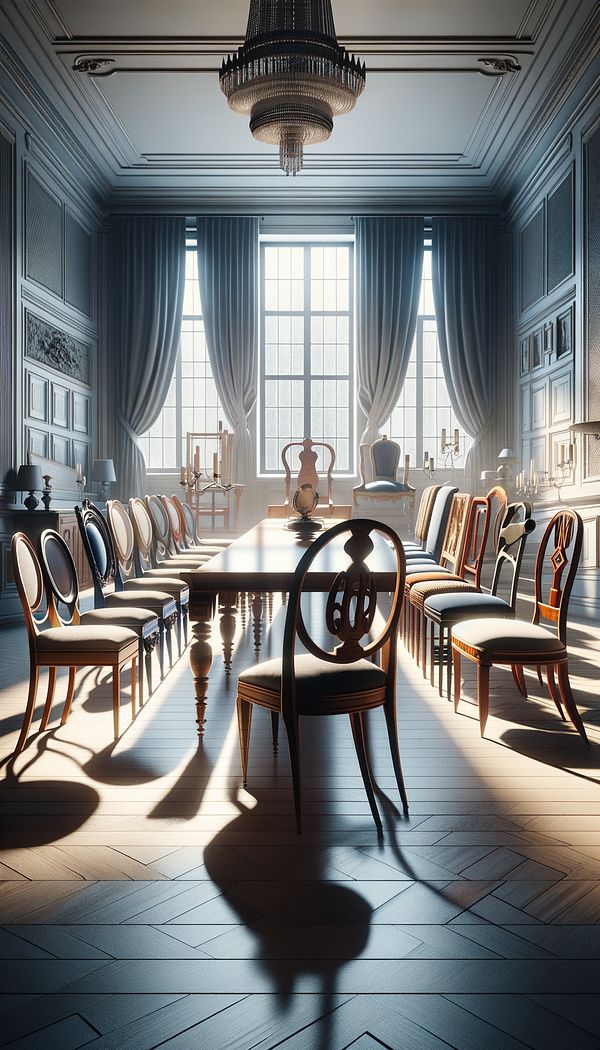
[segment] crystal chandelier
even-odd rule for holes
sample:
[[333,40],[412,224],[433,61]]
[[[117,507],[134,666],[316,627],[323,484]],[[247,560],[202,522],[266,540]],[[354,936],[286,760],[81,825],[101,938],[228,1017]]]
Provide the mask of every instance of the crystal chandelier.
[[351,111],[365,84],[365,65],[341,47],[336,39],[331,0],[251,0],[245,42],[236,53],[223,60],[219,80],[231,108],[237,112],[250,115],[250,132],[260,142],[279,144],[281,168],[288,174],[296,174],[302,167],[304,146],[328,140],[333,128],[333,118]]

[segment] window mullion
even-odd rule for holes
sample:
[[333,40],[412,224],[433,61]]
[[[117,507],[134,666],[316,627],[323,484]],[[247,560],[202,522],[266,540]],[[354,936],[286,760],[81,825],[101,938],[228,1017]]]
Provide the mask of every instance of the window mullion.
[[311,413],[311,316],[310,312],[311,306],[311,245],[305,245],[304,250],[304,432],[302,438],[311,436],[311,427],[310,423]]
[[423,317],[419,315],[417,325],[416,369],[416,456],[418,465],[422,465],[424,457],[423,418],[423,371],[424,367],[423,360]]

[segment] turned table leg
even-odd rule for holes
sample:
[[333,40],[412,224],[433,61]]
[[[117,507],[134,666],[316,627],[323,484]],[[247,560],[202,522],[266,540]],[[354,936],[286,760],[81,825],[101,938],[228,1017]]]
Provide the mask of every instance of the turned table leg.
[[193,619],[192,631],[193,639],[189,648],[189,661],[194,681],[196,701],[196,720],[198,731],[198,735],[201,739],[204,734],[206,703],[209,677],[213,656],[211,643],[212,623],[215,610],[215,595],[205,595],[200,598],[195,598],[193,608],[191,612]]
[[223,657],[226,676],[230,675],[232,662],[233,644],[236,627],[236,609],[238,598],[238,592],[219,592],[219,599],[220,631],[223,646]]

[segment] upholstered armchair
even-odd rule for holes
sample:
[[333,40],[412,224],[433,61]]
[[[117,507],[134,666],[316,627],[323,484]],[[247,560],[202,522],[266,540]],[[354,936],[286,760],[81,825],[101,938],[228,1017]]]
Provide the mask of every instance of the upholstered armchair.
[[353,488],[353,516],[369,516],[385,522],[395,529],[407,524],[411,529],[414,510],[415,489],[409,484],[410,456],[405,456],[401,482],[396,478],[400,456],[400,446],[385,435],[370,445],[364,443],[360,447],[360,466],[361,484]]

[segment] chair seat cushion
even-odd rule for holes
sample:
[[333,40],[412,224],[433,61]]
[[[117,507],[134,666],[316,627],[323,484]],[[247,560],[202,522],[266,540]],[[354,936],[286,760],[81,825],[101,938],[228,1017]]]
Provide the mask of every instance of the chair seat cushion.
[[409,568],[406,578],[406,585],[409,590],[414,586],[418,584],[453,576],[449,570],[435,564],[430,566],[424,565]]
[[193,545],[181,552],[182,556],[186,556],[193,557],[197,555],[201,556],[202,558],[211,557],[220,553],[227,548],[219,545]]
[[204,556],[192,554],[190,557],[176,556],[171,559],[165,559],[158,561],[155,569],[148,570],[152,572],[163,571],[171,572],[177,576],[180,572],[193,570],[203,564],[210,559],[210,556]]
[[[189,589],[187,584],[183,581],[175,577],[161,575],[158,570],[151,570],[142,577],[138,577],[130,579],[124,582],[124,586],[125,590],[134,590],[139,591],[152,590],[156,588],[165,592],[179,601],[187,601],[189,598]],[[156,571],[157,575],[153,575]]]
[[426,599],[431,595],[438,593],[443,593],[444,587],[451,587],[455,584],[467,586],[461,578],[452,574],[448,574],[447,579],[440,578],[440,574],[431,572],[431,579],[413,585],[410,589],[410,602],[417,608],[422,610]]
[[36,646],[38,650],[44,652],[60,649],[68,649],[76,653],[88,651],[93,652],[113,652],[117,653],[129,647],[133,641],[137,650],[137,636],[134,631],[124,627],[112,627],[104,626],[71,626],[51,628],[41,633],[36,640]]
[[[360,693],[383,687],[387,677],[384,671],[371,661],[364,659],[348,664],[336,664],[323,661],[309,654],[301,654],[296,657],[295,664],[298,703],[311,698],[323,699],[333,695]],[[279,694],[281,685],[281,659],[274,659],[249,668],[239,675],[239,682],[255,686]]]
[[376,480],[357,487],[355,491],[369,495],[403,495],[414,490],[398,482],[394,482],[386,480]]
[[474,648],[482,655],[501,658],[503,654],[516,652],[522,655],[562,654],[566,648],[555,633],[543,627],[526,622],[497,617],[484,619],[483,623],[477,620],[460,621],[454,627],[452,633],[453,641],[458,641]]
[[424,606],[425,615],[436,620],[445,619],[452,623],[456,623],[460,620],[483,617],[510,617],[514,615],[508,603],[499,597],[479,592],[461,592],[457,591],[436,595],[427,599]]
[[107,608],[114,609],[133,607],[140,607],[147,608],[160,617],[172,615],[176,610],[175,600],[168,592],[145,589],[141,591],[135,590],[119,591],[106,595],[105,602]]
[[158,620],[156,615],[152,610],[133,606],[129,607],[123,606],[119,608],[105,608],[93,610],[83,613],[80,618],[81,626],[93,625],[97,624],[102,626],[106,625],[123,626],[139,632],[145,628],[154,626],[158,631]]

